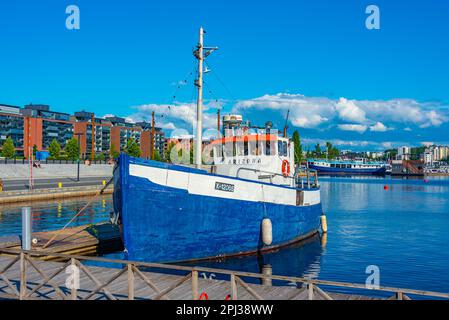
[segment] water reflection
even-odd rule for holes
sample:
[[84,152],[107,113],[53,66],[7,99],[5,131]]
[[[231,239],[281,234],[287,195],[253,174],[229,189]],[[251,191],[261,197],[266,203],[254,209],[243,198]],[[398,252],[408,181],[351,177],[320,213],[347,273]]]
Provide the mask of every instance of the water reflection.
[[[249,255],[240,257],[216,260],[204,261],[188,263],[182,265],[197,266],[233,270],[248,272],[301,277],[313,279],[318,278],[320,273],[321,258],[323,251],[321,240],[319,235],[315,235],[307,240],[285,248],[273,252],[260,255]],[[245,281],[264,284],[268,284],[259,279],[253,279],[247,278]],[[275,280],[273,284],[277,284]]]
[[[13,235],[17,235],[21,233],[21,211],[23,206],[29,206],[32,208],[33,226],[33,232],[59,229],[67,223],[90,199],[88,198],[77,198],[79,199],[59,200],[48,202],[36,202],[29,204],[2,205],[0,209],[0,236]],[[70,226],[72,227],[91,224],[108,221],[110,212],[113,210],[112,200],[110,196],[104,196],[93,202],[81,215],[80,214]]]

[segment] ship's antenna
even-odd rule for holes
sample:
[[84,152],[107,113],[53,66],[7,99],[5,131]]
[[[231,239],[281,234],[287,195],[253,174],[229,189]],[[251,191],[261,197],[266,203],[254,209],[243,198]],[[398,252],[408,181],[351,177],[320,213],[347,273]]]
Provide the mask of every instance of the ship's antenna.
[[285,123],[283,133],[284,138],[287,138],[287,136],[288,122],[290,110],[288,108],[288,110]]
[[203,77],[204,69],[203,71],[204,60],[214,51],[218,49],[217,47],[204,47],[204,30],[201,26],[199,33],[199,42],[195,51],[194,50],[194,55],[198,61],[198,79],[194,82],[198,89],[197,110],[196,145],[195,163],[197,168],[201,168],[202,162],[202,118],[203,96]]

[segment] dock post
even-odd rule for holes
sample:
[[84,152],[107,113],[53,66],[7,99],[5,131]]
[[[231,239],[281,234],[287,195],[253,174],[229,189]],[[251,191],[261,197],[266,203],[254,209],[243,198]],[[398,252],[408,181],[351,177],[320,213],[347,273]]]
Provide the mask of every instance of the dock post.
[[236,300],[238,299],[237,290],[236,276],[233,274],[232,273],[230,277],[231,287],[231,298],[232,300]]
[[135,281],[133,267],[132,263],[127,265],[128,277],[128,300],[134,300],[135,298],[135,294],[134,283]]
[[308,300],[314,300],[314,287],[312,283],[308,283],[307,285],[308,295]]
[[194,300],[198,300],[198,271],[193,270],[192,273],[192,299]]
[[22,210],[22,242],[22,250],[27,250],[27,251],[31,250],[31,239],[32,227],[31,208],[29,207],[23,207]]
[[26,280],[26,265],[25,254],[26,253],[22,252],[20,254],[20,283],[19,300],[24,300],[26,296],[27,287]]
[[[77,285],[74,284],[71,289],[71,299],[73,300],[77,300]],[[76,260],[75,258],[71,258],[71,262],[72,272],[78,268],[78,266],[76,264]]]

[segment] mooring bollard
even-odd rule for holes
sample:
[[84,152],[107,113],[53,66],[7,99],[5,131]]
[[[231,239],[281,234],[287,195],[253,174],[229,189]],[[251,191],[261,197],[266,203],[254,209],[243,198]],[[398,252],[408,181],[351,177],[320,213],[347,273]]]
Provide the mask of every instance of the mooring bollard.
[[31,250],[31,245],[32,225],[31,208],[29,207],[23,207],[22,210],[22,249],[25,250]]

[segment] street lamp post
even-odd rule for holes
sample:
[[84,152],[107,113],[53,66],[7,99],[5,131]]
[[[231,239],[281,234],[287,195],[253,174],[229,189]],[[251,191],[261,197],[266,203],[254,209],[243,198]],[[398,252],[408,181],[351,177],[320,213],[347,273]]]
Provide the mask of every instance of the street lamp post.
[[76,135],[78,139],[77,138],[78,142],[78,153],[77,170],[77,182],[81,181],[80,180],[79,173],[80,175],[80,137],[84,134],[82,133],[75,133],[75,135]]

